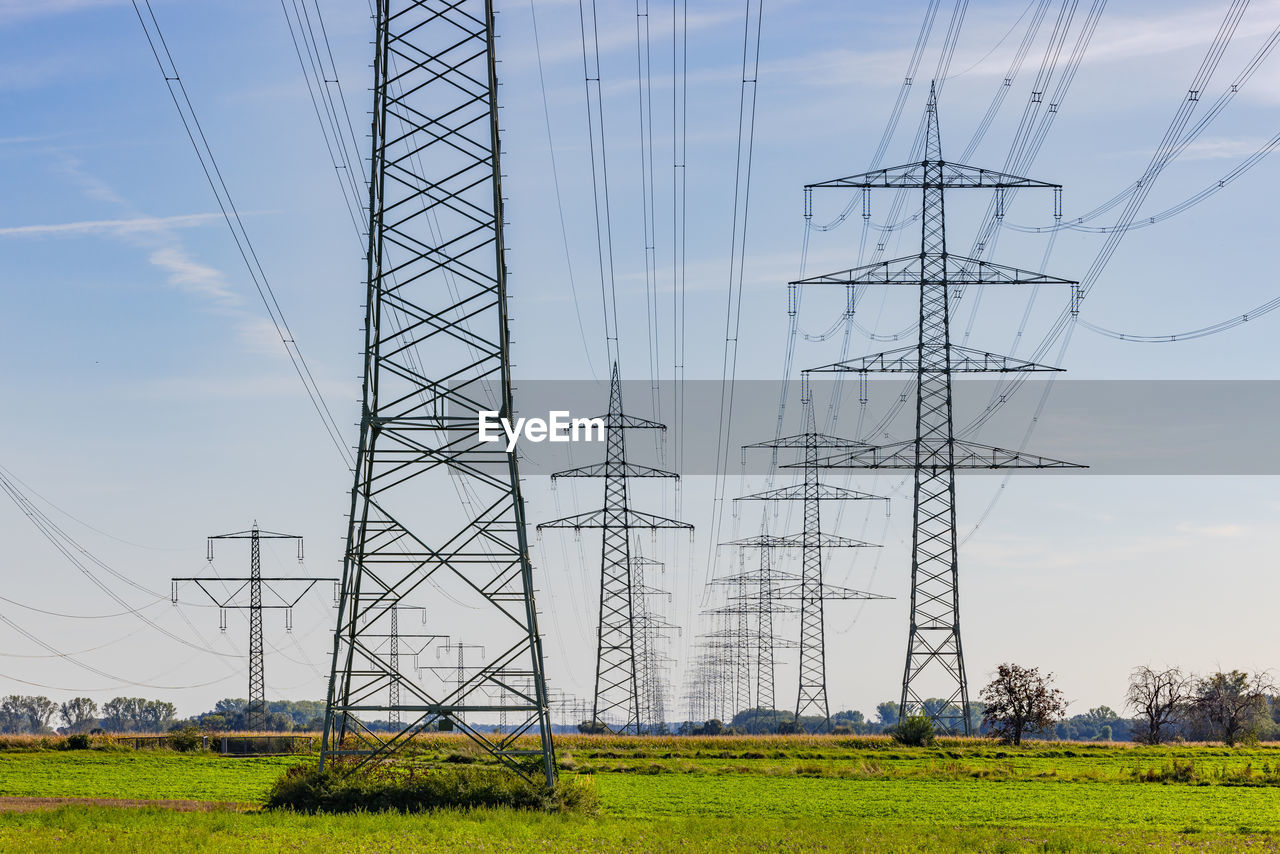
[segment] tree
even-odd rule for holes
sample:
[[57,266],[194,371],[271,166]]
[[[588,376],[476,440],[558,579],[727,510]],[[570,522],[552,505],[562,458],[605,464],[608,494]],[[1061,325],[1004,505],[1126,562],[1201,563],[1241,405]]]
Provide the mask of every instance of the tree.
[[887,701],[878,704],[876,708],[877,722],[884,728],[890,727],[896,724],[898,720],[898,703],[891,701]]
[[144,701],[137,709],[138,729],[154,732],[161,732],[167,729],[174,719],[176,708],[173,703],[156,700]]
[[59,714],[65,726],[73,732],[82,731],[96,722],[98,707],[95,701],[86,697],[77,697],[62,703],[59,708]]
[[22,697],[15,695],[9,695],[0,700],[0,732],[8,734],[17,734],[24,731],[26,724],[26,719],[22,709]]
[[1242,671],[1234,670],[1229,673],[1218,672],[1197,681],[1191,700],[1191,706],[1196,716],[1218,737],[1229,746],[1234,746],[1239,741],[1256,737],[1262,717],[1267,714],[1267,694],[1275,689],[1266,674],[1259,673],[1251,677]]
[[1042,732],[1064,718],[1067,704],[1060,690],[1052,687],[1052,673],[1042,677],[1037,668],[1025,668],[1016,664],[1008,663],[999,665],[996,676],[980,693],[985,706],[983,724],[994,735],[1007,743],[1020,745],[1024,733]]
[[28,730],[33,733],[39,734],[47,731],[50,723],[58,711],[58,705],[48,698],[43,696],[27,696],[22,698],[22,712],[26,719]]
[[1176,667],[1157,671],[1145,665],[1132,670],[1126,697],[1126,705],[1136,713],[1140,723],[1145,725],[1145,730],[1134,732],[1134,740],[1150,744],[1159,744],[1166,738],[1171,728],[1186,707],[1193,678]]
[[142,721],[142,710],[147,702],[142,698],[115,697],[102,705],[102,712],[101,727],[108,732],[124,732],[137,731]]
[[288,732],[294,729],[294,721],[291,716],[282,712],[274,712],[267,715],[265,723],[265,729],[269,732]]

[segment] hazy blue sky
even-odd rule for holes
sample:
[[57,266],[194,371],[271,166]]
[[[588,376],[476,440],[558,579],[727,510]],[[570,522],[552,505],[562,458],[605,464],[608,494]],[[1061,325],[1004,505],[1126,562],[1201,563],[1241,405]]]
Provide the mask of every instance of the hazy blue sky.
[[[71,620],[35,611],[109,615],[121,609],[49,545],[15,505],[0,507],[6,589],[0,628],[0,693],[166,695],[186,714],[243,691],[244,620],[219,637],[213,609],[168,605],[168,577],[204,571],[204,537],[251,524],[307,536],[310,572],[338,573],[350,484],[268,322],[196,162],[130,3],[111,0],[0,0],[0,279],[2,287],[0,463],[50,503],[43,508],[95,556],[151,591],[153,598],[99,571],[104,584],[172,632],[200,644],[185,615],[222,656],[179,645],[132,616]],[[1025,477],[963,480],[959,498],[964,641],[974,689],[1004,659],[1051,669],[1077,710],[1121,701],[1126,671],[1139,663],[1256,668],[1280,666],[1273,637],[1278,503],[1272,477]],[[175,60],[292,329],[353,444],[357,417],[363,261],[279,6],[259,0],[153,1]],[[799,273],[804,184],[867,169],[897,96],[927,3],[765,2],[738,377],[780,379],[788,332],[786,281]],[[577,326],[559,222],[529,2],[498,4],[515,371],[528,380],[605,375],[577,3],[536,0],[542,67],[582,326]],[[1139,177],[1182,101],[1228,3],[1110,2],[1030,175],[1064,184],[1066,216],[1088,211]],[[1132,333],[1175,333],[1240,313],[1275,296],[1273,190],[1280,162],[1268,159],[1221,193],[1161,225],[1128,233],[1081,312],[1085,320]],[[744,4],[697,0],[689,12],[687,377],[721,376]],[[831,604],[828,618],[832,708],[863,708],[898,694],[905,640],[910,503],[902,477],[849,479],[849,484],[892,495],[891,511],[847,509],[838,530],[886,544],[882,551],[833,558],[828,578],[898,597],[865,607]],[[601,3],[600,33],[625,374],[648,379],[634,5]],[[1277,314],[1201,341],[1154,345],[1124,344],[1078,328],[1061,362],[1075,377],[1095,379],[1273,379]],[[1036,4],[969,3],[940,107],[944,152],[959,157],[1003,78]],[[1152,215],[1210,185],[1278,132],[1280,61],[1271,56],[1211,126],[1162,174],[1142,211]],[[552,683],[576,693],[589,690],[596,544],[548,533],[535,552]],[[671,375],[671,6],[651,4],[660,348],[663,380]],[[668,561],[669,616],[685,628],[671,650],[685,660],[696,636],[712,519],[710,477],[684,484],[680,512],[699,527],[696,542],[661,538],[651,553]],[[292,637],[269,618],[268,696],[323,697],[331,614],[326,590],[300,609]],[[994,291],[957,309],[956,332],[981,349],[1029,354],[1066,300],[1046,289],[1029,309],[1026,294]],[[366,127],[372,25],[362,4],[319,0],[357,131]],[[1045,263],[1047,236],[1004,232],[992,259],[1079,279],[1101,246],[1102,236],[1063,232]],[[1000,112],[969,162],[1001,169],[1061,6],[1054,1]],[[1280,21],[1280,3],[1254,0],[1200,102],[1203,110],[1222,93]],[[884,165],[906,161],[953,8],[944,2]],[[856,263],[862,223],[855,214],[843,228],[811,235],[809,274]],[[530,471],[526,490],[533,521],[592,507],[595,487],[549,493],[546,479]],[[912,323],[910,299],[865,295],[858,323],[886,335]],[[844,294],[812,295],[799,319],[802,332],[817,335],[837,321]],[[949,206],[951,249],[968,254],[981,207],[961,200]],[[1010,223],[1049,223],[1052,197],[1024,193],[1009,208]],[[797,343],[796,370],[836,360],[839,336]],[[50,655],[14,625],[114,678],[183,690],[130,686]],[[638,503],[671,513],[674,497],[641,488]],[[815,220],[831,219],[848,199],[818,198]],[[892,348],[855,331],[851,354]],[[903,228],[887,251],[908,255],[915,232]],[[724,536],[753,530],[756,517],[724,521]],[[243,571],[241,552],[221,551],[219,570]],[[793,697],[794,667],[781,667],[779,698]],[[1070,50],[1090,4],[1080,2],[1066,40]],[[875,196],[872,221],[885,222],[891,198]],[[290,569],[290,553],[267,551],[271,566]],[[732,476],[727,494],[761,487]],[[1249,454],[1206,441],[1207,453]]]

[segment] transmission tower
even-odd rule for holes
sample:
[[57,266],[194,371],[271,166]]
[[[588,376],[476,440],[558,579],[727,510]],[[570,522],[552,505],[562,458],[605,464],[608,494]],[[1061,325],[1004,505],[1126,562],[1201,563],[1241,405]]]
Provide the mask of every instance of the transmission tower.
[[624,414],[618,366],[614,363],[611,374],[609,408],[603,419],[606,430],[606,457],[605,462],[552,473],[552,479],[575,477],[604,478],[604,508],[540,523],[537,529],[602,529],[602,561],[593,721],[601,723],[614,732],[639,733],[649,721],[643,720],[637,656],[637,596],[634,577],[635,565],[632,556],[631,531],[670,528],[693,530],[691,524],[630,509],[627,482],[633,478],[679,478],[676,473],[631,463],[626,461],[625,430],[638,428],[664,430],[666,425]]
[[[227,631],[227,610],[247,610],[249,614],[249,693],[246,711],[246,728],[252,731],[265,730],[266,718],[263,619],[263,610],[284,610],[286,630],[292,631],[292,609],[319,581],[338,581],[334,578],[262,576],[260,542],[264,539],[288,539],[297,541],[297,559],[300,565],[303,560],[303,540],[300,536],[259,530],[256,520],[250,530],[212,536],[207,539],[207,561],[212,565],[215,540],[249,539],[250,543],[250,574],[246,577],[218,576],[171,578],[171,601],[177,605],[181,583],[194,583],[220,610],[220,629]],[[284,588],[288,585],[301,585],[294,595],[286,595]]]
[[[730,586],[734,590],[730,605],[724,610],[737,616],[739,621],[736,632],[742,639],[744,651],[754,646],[755,658],[755,708],[774,710],[776,701],[775,652],[781,643],[775,634],[773,620],[776,613],[790,608],[777,599],[776,584],[783,576],[776,576],[773,567],[773,550],[791,542],[788,538],[770,537],[767,532],[767,510],[758,536],[721,544],[739,547],[739,570],[736,575],[717,579],[712,582]],[[748,548],[758,550],[758,564],[750,571],[744,567],[743,555]],[[755,617],[755,630],[750,632],[742,623],[749,615]]]
[[[320,765],[342,759],[350,770],[393,756],[414,732],[437,722],[458,728],[507,767],[528,779],[553,785],[556,771],[517,457],[501,443],[480,442],[477,426],[482,411],[513,419],[511,388],[493,9],[491,0],[377,0],[376,9],[365,363],[359,442]],[[394,607],[410,599],[429,609],[431,630],[454,637],[480,630],[493,655],[460,685],[419,680],[365,639],[366,632],[386,632]],[[507,711],[520,717],[512,732],[498,736],[469,723],[501,712],[494,695],[513,697]],[[361,721],[372,715],[404,717],[390,734],[375,733]],[[394,710],[384,698],[398,681],[402,700]],[[517,739],[527,732],[538,736],[533,747]]]
[[389,661],[397,674],[390,682],[388,693],[388,722],[393,728],[402,723],[400,710],[401,700],[401,657],[404,653],[406,641],[410,641],[417,646],[409,646],[416,665],[417,658],[434,640],[448,640],[446,635],[401,630],[400,615],[407,612],[420,612],[423,624],[427,622],[428,611],[421,606],[397,605],[389,610],[387,631],[383,633],[371,630],[362,633],[362,637],[367,641],[382,639],[386,641],[385,650]]
[[[1062,189],[1057,185],[942,160],[935,91],[930,88],[924,161],[806,186],[807,197],[816,188],[889,188],[922,190],[920,254],[793,282],[792,286],[835,284],[853,288],[864,285],[900,285],[919,288],[918,343],[912,346],[829,365],[815,370],[841,372],[894,372],[914,374],[916,381],[916,438],[878,446],[864,446],[829,455],[818,463],[823,468],[907,469],[914,472],[910,624],[899,714],[928,714],[944,729],[969,733],[969,699],[960,634],[954,480],[956,469],[1065,468],[1074,464],[957,439],[952,429],[952,372],[1014,372],[1059,370],[1021,360],[951,345],[948,321],[953,290],[968,285],[1077,284],[1068,280],[951,254],[946,247],[944,190],[981,188],[994,189],[996,216],[1003,217],[1006,191],[1030,188]],[[923,700],[932,695],[946,699],[941,710],[928,711]]]
[[674,662],[660,651],[671,631],[678,631],[677,627],[661,617],[650,603],[655,598],[671,599],[668,591],[647,583],[648,568],[664,569],[663,563],[633,553],[631,558],[636,610],[635,620],[637,645],[638,689],[641,711],[640,718],[649,734],[660,734],[666,721],[666,687],[665,671]]
[[[822,717],[825,728],[830,729],[830,716],[827,696],[822,548],[834,546],[866,547],[872,544],[826,534],[821,531],[820,508],[824,501],[863,500],[887,500],[883,497],[821,483],[818,462],[821,455],[861,447],[861,443],[817,432],[811,398],[807,387],[801,400],[806,427],[803,433],[745,446],[745,449],[772,449],[776,455],[778,449],[792,449],[802,452],[803,481],[798,485],[773,489],[734,499],[769,501],[800,501],[803,507],[803,529],[798,538],[802,553],[802,569],[799,593],[801,622],[799,644],[800,666],[795,719],[798,725],[803,714],[810,712]],[[864,593],[863,598],[883,598]]]

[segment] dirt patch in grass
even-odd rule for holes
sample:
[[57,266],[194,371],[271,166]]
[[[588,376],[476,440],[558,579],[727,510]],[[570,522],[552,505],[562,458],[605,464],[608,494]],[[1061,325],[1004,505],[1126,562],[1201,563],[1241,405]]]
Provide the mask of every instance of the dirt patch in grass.
[[0,813],[31,812],[39,810],[54,809],[66,805],[85,805],[134,808],[155,807],[184,812],[244,811],[253,807],[242,803],[186,800],[155,800],[108,798],[31,797],[11,796],[0,796]]

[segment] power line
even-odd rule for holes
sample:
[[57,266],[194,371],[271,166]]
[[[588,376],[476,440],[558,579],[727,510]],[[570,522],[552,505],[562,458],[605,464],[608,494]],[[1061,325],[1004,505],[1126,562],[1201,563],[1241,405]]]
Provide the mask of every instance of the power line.
[[138,0],[132,0],[134,9],[183,126],[256,290],[304,388],[331,441],[349,467],[355,464],[351,452],[341,439],[342,430],[336,422],[288,324],[235,205],[175,64],[149,0],[142,0],[147,10],[147,17],[143,16]]

